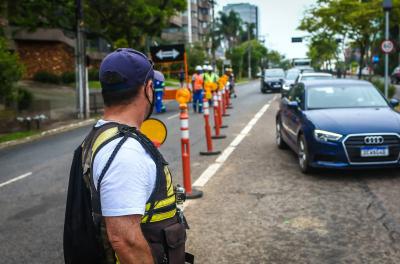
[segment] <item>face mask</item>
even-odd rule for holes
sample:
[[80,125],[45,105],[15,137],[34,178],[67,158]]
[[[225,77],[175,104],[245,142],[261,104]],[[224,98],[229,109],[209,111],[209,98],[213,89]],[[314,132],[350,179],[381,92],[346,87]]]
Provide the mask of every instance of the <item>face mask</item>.
[[148,113],[145,119],[146,120],[148,120],[151,116],[153,112],[155,103],[155,92],[153,88],[152,91],[153,89],[153,94],[151,102],[150,99],[147,93],[147,85],[145,88],[145,93],[146,99],[147,99],[150,106],[149,112]]

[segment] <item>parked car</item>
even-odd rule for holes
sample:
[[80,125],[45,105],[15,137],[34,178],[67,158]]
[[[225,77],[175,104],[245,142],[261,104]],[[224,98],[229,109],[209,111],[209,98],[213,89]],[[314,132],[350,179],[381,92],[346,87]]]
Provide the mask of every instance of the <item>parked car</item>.
[[299,74],[299,75],[295,81],[295,83],[297,83],[310,80],[327,80],[332,79],[334,78],[332,74],[328,73],[316,72],[306,72],[308,73],[303,73]]
[[400,141],[400,114],[393,109],[399,104],[399,100],[393,99],[388,102],[380,92],[369,82],[356,80],[334,79],[328,80],[305,81],[294,85],[287,97],[282,98],[276,117],[276,142],[279,148],[289,147],[297,153],[299,166],[302,172],[307,173],[313,168],[366,168],[399,167]]
[[264,74],[262,79],[261,80],[261,91],[262,93],[273,92],[280,92],[282,88],[285,76],[285,74],[284,70],[279,68],[274,68],[276,69],[268,69],[264,70]]
[[295,82],[297,78],[300,74],[301,70],[300,70],[296,68],[293,68],[288,70],[287,69],[286,73],[282,89],[282,96],[285,96],[288,92]]
[[393,70],[393,71],[391,75],[391,81],[394,85],[395,83],[398,84],[400,83],[400,66],[399,66],[397,67]]

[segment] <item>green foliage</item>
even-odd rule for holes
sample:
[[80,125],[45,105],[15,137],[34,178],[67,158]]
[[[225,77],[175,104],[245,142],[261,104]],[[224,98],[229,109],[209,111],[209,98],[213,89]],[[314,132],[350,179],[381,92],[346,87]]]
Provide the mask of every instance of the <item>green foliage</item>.
[[65,72],[61,74],[60,79],[61,77],[61,82],[65,84],[70,84],[75,82],[76,76],[75,72]]
[[35,73],[33,77],[33,80],[39,82],[46,83],[57,84],[61,83],[61,77],[55,74],[44,71],[40,71],[36,73]]
[[[384,82],[378,79],[374,79],[370,81],[374,86],[380,90],[383,95],[385,90],[384,87]],[[391,98],[395,95],[396,89],[397,88],[393,85],[389,84],[388,91],[388,98]]]
[[186,47],[186,51],[187,53],[189,73],[191,73],[195,71],[195,67],[198,65],[202,66],[208,58],[207,57],[206,50],[198,43],[197,43],[192,47]]
[[16,86],[17,81],[22,77],[23,72],[23,68],[19,61],[18,55],[12,53],[8,51],[4,38],[0,38],[0,103],[10,104],[15,98]]
[[113,45],[115,49],[120,48],[125,48],[129,47],[128,41],[124,38],[119,38],[121,39],[117,39],[114,43]]
[[34,94],[29,91],[24,89],[19,89],[17,95],[17,99],[18,109],[19,111],[24,110],[28,110],[31,106],[33,102],[34,98]]
[[22,131],[20,132],[16,132],[8,134],[2,135],[0,137],[0,143],[8,141],[15,140],[32,136],[39,133],[38,131]]
[[243,30],[243,23],[241,19],[239,14],[233,11],[232,11],[228,14],[223,12],[219,12],[219,17],[217,20],[216,24],[217,24],[216,28],[217,34],[221,35],[227,42],[228,46],[228,50],[232,49],[235,45],[239,44],[241,35]]
[[99,70],[97,69],[91,69],[88,71],[88,75],[89,81],[99,81]]

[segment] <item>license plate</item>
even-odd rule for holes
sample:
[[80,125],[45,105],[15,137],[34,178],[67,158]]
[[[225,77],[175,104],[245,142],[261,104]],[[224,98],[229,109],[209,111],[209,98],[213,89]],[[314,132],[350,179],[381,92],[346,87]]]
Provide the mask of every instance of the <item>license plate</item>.
[[365,148],[361,148],[361,157],[385,157],[389,156],[389,151],[388,147],[363,147]]
[[278,84],[273,85],[274,88],[278,88],[282,87]]

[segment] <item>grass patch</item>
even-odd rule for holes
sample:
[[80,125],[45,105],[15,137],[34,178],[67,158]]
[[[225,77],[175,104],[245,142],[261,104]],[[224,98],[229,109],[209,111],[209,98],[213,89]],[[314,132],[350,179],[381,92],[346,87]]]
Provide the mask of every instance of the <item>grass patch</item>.
[[24,138],[35,135],[36,134],[41,133],[38,131],[22,131],[20,132],[16,132],[3,135],[0,135],[0,143],[10,141]]
[[89,81],[89,88],[92,89],[101,89],[101,83],[98,81]]
[[248,82],[251,80],[248,78],[242,78],[240,79],[239,79],[234,83],[239,84]]

